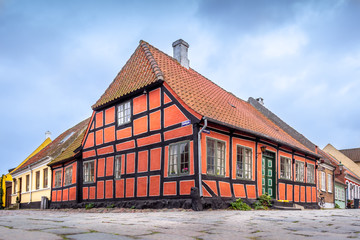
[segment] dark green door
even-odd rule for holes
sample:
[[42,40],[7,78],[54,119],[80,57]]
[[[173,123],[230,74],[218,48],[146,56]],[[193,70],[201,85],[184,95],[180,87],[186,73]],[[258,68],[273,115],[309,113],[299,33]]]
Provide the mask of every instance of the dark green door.
[[275,182],[275,154],[271,152],[266,151],[263,155],[262,158],[262,194],[267,193],[273,198],[275,199],[276,197]]

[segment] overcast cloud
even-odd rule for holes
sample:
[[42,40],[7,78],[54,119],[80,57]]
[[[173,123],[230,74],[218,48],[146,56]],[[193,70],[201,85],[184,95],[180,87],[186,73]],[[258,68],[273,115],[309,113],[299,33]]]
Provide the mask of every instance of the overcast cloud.
[[31,153],[45,138],[45,131],[50,130],[53,138],[92,114],[91,106],[101,95],[137,47],[139,40],[143,39],[168,54],[172,55],[171,43],[181,37],[190,44],[189,54],[191,67],[227,90],[245,100],[249,97],[264,97],[266,107],[322,148],[329,142],[339,149],[360,147],[359,105],[360,97],[360,30],[358,26],[360,19],[360,1],[353,0],[295,1],[282,0],[274,1],[261,0],[255,1],[218,1],[212,0],[192,1],[35,1],[0,0],[0,100],[2,104],[0,123],[0,141],[2,153],[0,160],[0,173],[6,173],[9,168],[15,167]]

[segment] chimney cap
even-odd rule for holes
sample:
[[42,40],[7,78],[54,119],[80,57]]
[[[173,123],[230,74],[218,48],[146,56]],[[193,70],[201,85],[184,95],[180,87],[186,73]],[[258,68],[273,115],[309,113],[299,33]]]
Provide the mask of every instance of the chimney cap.
[[256,101],[257,101],[262,105],[264,105],[264,99],[261,97],[257,98],[256,97]]
[[182,39],[180,39],[176,40],[174,43],[173,41],[172,47],[174,47],[180,44],[181,44],[185,45],[188,49],[189,45],[187,42]]
[[45,133],[45,137],[46,139],[51,137],[51,132],[50,131],[46,131]]

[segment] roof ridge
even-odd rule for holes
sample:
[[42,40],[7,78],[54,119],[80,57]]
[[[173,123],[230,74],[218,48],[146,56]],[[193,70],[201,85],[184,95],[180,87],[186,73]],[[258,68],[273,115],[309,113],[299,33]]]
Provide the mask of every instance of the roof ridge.
[[141,39],[139,43],[145,53],[145,55],[150,64],[152,69],[156,76],[157,80],[161,80],[164,81],[164,76],[158,64],[152,54],[148,46],[148,43],[142,40]]

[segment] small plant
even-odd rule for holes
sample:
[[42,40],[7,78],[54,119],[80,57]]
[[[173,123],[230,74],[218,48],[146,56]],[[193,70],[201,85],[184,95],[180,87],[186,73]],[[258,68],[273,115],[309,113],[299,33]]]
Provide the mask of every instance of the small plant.
[[16,199],[16,203],[20,203],[19,197],[17,195]]
[[335,208],[338,209],[341,207],[336,203],[335,204]]
[[272,206],[271,201],[271,197],[268,193],[264,193],[266,194],[261,195],[258,200],[259,200],[260,203],[265,207],[270,207]]
[[107,208],[114,208],[116,206],[113,204],[109,204],[111,205],[107,205]]
[[252,207],[256,210],[267,210],[268,208],[264,206],[259,202],[261,201],[257,201],[253,203]]
[[134,205],[129,208],[131,209],[136,209],[136,207]]
[[251,208],[248,204],[244,203],[242,199],[240,198],[238,199],[234,202],[232,202],[230,208],[232,209],[246,211],[251,210]]
[[94,204],[92,203],[88,203],[90,204],[86,204],[85,207],[86,210],[92,209],[94,206]]

